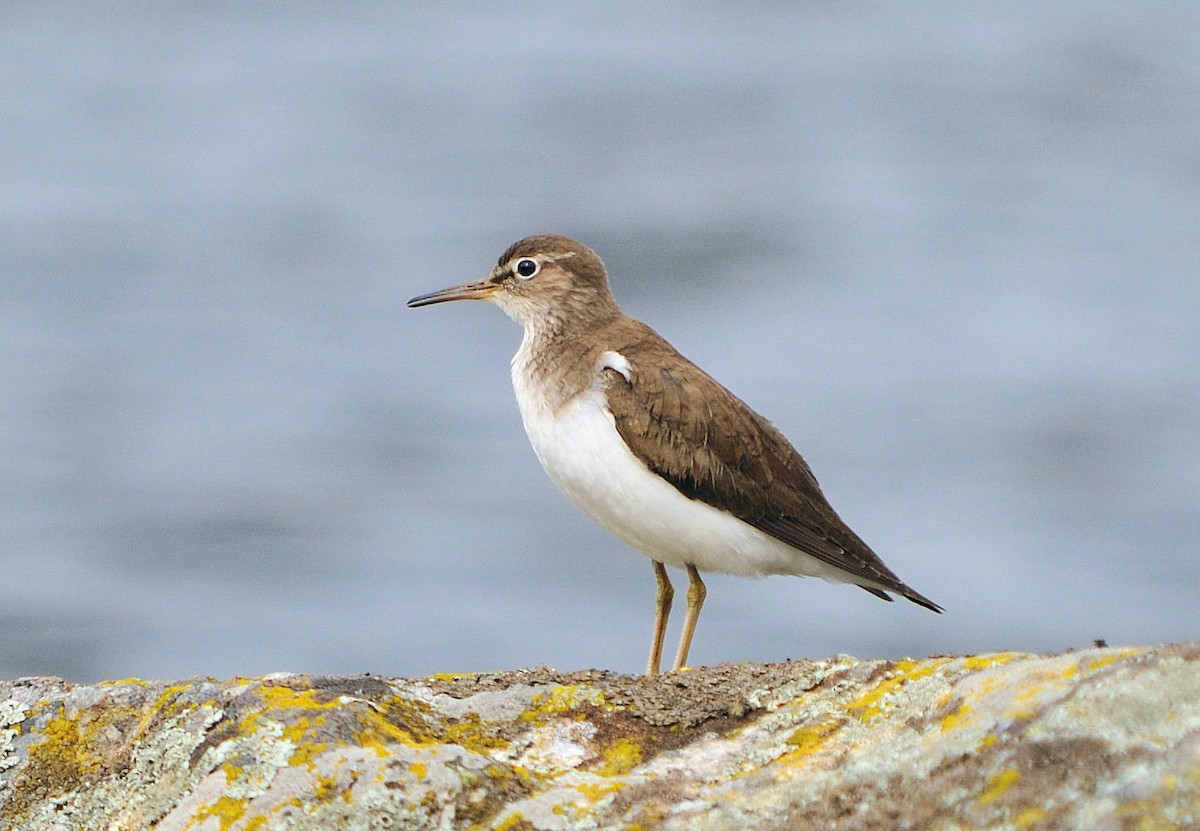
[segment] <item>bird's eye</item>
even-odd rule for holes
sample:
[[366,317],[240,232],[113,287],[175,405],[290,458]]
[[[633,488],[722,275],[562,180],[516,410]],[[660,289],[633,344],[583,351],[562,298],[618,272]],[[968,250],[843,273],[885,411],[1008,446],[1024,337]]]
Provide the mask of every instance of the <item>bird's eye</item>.
[[528,280],[535,276],[540,269],[540,262],[531,258],[521,258],[515,265],[513,270],[515,274],[519,279]]

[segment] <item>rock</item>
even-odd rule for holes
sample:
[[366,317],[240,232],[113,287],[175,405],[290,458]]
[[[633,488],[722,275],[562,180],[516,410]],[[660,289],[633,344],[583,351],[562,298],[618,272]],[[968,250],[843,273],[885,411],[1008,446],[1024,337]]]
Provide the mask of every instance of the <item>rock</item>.
[[405,679],[287,675],[163,684],[130,679],[87,686],[39,676],[0,684],[0,827],[7,829],[157,829],[161,831],[264,831],[268,829],[549,829],[588,828],[748,829],[1003,828],[1103,829],[1200,827],[1200,641],[1152,648],[1100,648],[1049,656],[1015,653],[893,661],[828,660],[699,668],[651,679],[593,671],[565,674],[543,669]]

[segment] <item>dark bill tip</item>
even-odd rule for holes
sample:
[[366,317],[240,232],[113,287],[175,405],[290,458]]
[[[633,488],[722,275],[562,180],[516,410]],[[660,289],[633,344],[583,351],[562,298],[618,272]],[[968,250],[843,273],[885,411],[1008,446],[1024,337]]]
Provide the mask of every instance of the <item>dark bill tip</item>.
[[461,300],[485,300],[496,290],[496,286],[485,282],[476,282],[453,287],[417,296],[409,300],[406,305],[410,308],[416,308],[446,302]]

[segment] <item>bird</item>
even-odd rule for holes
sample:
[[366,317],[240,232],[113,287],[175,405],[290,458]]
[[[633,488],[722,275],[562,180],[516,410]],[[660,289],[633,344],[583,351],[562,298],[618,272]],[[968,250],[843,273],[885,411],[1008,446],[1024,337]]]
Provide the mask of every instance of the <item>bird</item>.
[[524,328],[521,343],[511,362],[511,378],[526,434],[545,472],[570,501],[604,529],[650,558],[657,583],[655,620],[645,675],[659,675],[666,628],[675,593],[665,566],[685,569],[688,579],[685,617],[672,669],[684,670],[706,592],[701,571],[747,576],[796,575],[855,585],[886,601],[894,593],[938,614],[944,609],[903,582],[833,510],[806,461],[775,426],[681,354],[649,326],[624,314],[613,297],[605,265],[592,249],[563,235],[529,235],[508,247],[487,277],[414,297],[406,304],[412,308],[460,300],[489,300]]

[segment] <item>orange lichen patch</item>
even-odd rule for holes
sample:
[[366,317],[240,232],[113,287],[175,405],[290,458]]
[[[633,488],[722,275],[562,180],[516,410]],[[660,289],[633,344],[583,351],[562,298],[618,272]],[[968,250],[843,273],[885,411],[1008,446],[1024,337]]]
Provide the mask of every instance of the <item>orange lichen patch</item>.
[[923,661],[904,660],[892,664],[885,676],[875,687],[847,704],[846,708],[862,721],[868,722],[884,714],[887,707],[886,698],[908,683],[931,676],[952,661],[948,659],[930,659]]
[[1010,768],[993,775],[988,781],[987,787],[979,797],[979,801],[984,804],[989,804],[995,801],[1005,794],[1022,776],[1016,768]]

